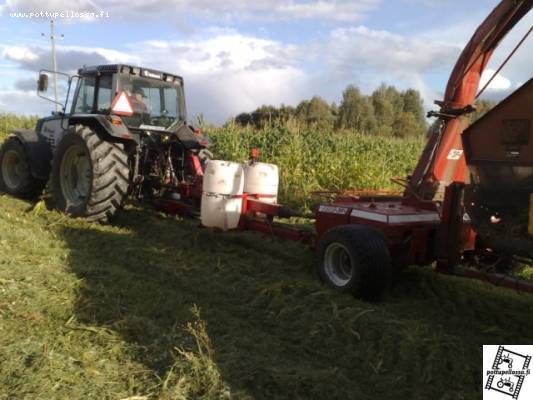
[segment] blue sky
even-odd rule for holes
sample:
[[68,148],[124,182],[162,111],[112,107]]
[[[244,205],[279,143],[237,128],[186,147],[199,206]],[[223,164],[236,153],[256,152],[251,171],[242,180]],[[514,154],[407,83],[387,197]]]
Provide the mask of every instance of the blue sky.
[[[73,72],[80,65],[125,62],[173,72],[184,77],[190,118],[201,113],[210,121],[220,123],[242,111],[249,111],[262,104],[296,104],[303,99],[318,95],[331,102],[340,102],[342,91],[348,84],[355,84],[368,94],[382,82],[401,88],[414,87],[421,92],[427,109],[431,108],[432,101],[440,97],[457,56],[477,26],[499,1],[493,0],[462,1],[456,0],[257,0],[253,2],[238,0],[70,0],[0,0],[0,112],[48,113],[53,105],[36,97],[34,87],[38,69],[50,66],[50,42],[40,34],[49,30],[49,18],[13,18],[12,12],[103,12],[104,18],[57,18],[57,31],[65,36],[58,44],[59,70]],[[533,50],[533,39],[529,39],[510,65],[497,77],[487,95],[498,99],[530,78]],[[532,15],[528,15],[505,41],[489,66],[493,70],[517,41],[533,23]]]

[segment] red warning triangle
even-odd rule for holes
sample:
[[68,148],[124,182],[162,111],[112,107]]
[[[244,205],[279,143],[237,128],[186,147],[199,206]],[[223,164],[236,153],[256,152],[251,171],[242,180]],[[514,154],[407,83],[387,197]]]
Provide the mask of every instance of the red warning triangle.
[[122,116],[126,116],[128,117],[133,115],[133,108],[131,104],[128,96],[125,91],[121,91],[115,98],[112,103],[111,108],[113,114]]

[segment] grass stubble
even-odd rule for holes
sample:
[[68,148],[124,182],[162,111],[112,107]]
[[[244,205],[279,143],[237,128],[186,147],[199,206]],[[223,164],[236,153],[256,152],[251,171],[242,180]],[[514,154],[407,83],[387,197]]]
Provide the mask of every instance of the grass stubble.
[[[482,397],[482,344],[529,344],[533,341],[532,297],[478,282],[435,274],[430,267],[407,269],[379,303],[362,302],[322,287],[313,274],[314,254],[300,244],[244,232],[217,234],[201,228],[197,222],[128,206],[111,225],[88,224],[46,209],[41,203],[32,204],[0,194],[0,399],[428,399],[472,399]],[[236,140],[229,131],[213,132],[219,158],[245,160],[249,146],[262,147],[263,159],[281,165],[281,197],[290,204],[308,210],[308,194],[315,189],[380,188],[385,180],[412,168],[422,143],[408,142],[392,143],[377,139],[327,136],[321,139],[316,134],[280,131],[244,132]],[[349,155],[343,152],[352,145],[358,150]],[[378,147],[386,150],[376,157]]]

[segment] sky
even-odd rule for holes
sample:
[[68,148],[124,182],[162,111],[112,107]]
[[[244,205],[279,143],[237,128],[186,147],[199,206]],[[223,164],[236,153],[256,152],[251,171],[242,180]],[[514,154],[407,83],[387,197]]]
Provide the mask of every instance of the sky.
[[[84,65],[127,63],[173,73],[184,77],[189,119],[201,115],[209,122],[220,124],[241,112],[250,111],[263,104],[293,105],[317,95],[329,102],[341,103],[343,89],[353,83],[368,95],[383,82],[401,89],[414,88],[420,91],[426,109],[431,109],[434,100],[440,99],[455,61],[476,28],[497,4],[496,0],[254,0],[0,0],[0,112],[48,115],[54,105],[36,96],[35,89],[39,68],[51,68],[50,35],[50,17],[16,17],[13,13],[64,13],[55,19],[57,34],[64,37],[57,41],[58,69],[71,74]],[[530,79],[533,60],[533,37],[530,37],[509,64],[495,79],[486,93],[487,98],[499,100]],[[488,72],[494,72],[516,43],[533,24],[533,12],[530,12],[501,44],[488,67]]]

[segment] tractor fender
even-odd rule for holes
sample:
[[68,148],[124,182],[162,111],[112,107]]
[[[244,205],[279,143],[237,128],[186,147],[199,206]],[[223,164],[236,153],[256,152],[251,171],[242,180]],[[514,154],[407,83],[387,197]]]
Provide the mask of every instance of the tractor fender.
[[108,135],[122,142],[125,141],[134,141],[133,137],[126,126],[123,124],[118,125],[112,124],[110,119],[106,115],[92,114],[79,114],[69,118],[69,126],[82,125],[87,126],[94,129],[97,133]]
[[30,170],[33,177],[43,180],[47,180],[51,169],[52,151],[50,144],[44,136],[38,134],[34,131],[28,130],[13,130],[12,133],[23,145],[28,157],[30,164]]

